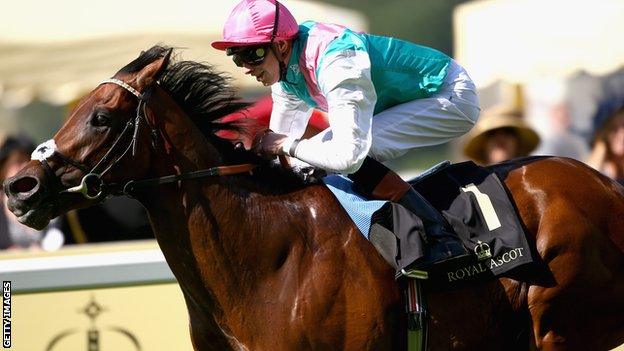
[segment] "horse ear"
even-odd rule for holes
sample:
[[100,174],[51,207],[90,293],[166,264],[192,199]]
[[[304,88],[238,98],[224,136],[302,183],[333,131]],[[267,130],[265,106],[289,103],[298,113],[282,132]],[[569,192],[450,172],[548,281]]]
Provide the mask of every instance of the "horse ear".
[[173,49],[168,49],[164,56],[154,61],[143,68],[138,74],[136,79],[138,87],[141,91],[146,87],[151,85],[157,81],[168,66]]

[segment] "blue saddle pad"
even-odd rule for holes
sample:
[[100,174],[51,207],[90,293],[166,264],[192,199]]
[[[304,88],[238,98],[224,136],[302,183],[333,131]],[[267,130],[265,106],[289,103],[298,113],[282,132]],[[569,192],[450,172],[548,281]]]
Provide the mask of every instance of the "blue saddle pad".
[[340,175],[329,175],[322,180],[334,195],[356,225],[362,234],[368,239],[371,224],[371,220],[373,213],[380,209],[386,202],[378,200],[368,200],[355,192],[353,188],[353,182],[347,177]]

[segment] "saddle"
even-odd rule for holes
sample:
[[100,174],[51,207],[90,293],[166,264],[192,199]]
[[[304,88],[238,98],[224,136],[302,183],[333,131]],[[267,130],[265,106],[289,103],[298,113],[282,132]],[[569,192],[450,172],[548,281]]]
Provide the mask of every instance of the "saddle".
[[424,232],[422,221],[410,211],[399,204],[387,201],[369,201],[360,197],[349,188],[349,180],[343,177],[331,176],[323,179],[362,232],[389,264],[395,268],[397,280],[406,277],[426,279],[427,285],[441,288],[501,276],[514,269],[533,262],[532,254],[516,210],[507,190],[496,174],[469,161],[455,164],[445,161],[431,168],[409,182],[413,188],[428,200],[447,220],[471,254],[468,258],[456,261],[452,259],[428,268],[426,272],[413,270],[409,267],[425,253]]

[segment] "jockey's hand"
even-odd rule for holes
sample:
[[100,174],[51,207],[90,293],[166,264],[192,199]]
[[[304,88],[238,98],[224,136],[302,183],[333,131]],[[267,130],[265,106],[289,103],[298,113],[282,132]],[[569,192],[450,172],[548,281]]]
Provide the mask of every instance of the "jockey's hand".
[[275,133],[267,129],[267,130],[258,134],[254,140],[252,144],[252,151],[259,155],[268,156],[283,155],[286,153],[283,149],[283,142],[287,139],[287,135]]

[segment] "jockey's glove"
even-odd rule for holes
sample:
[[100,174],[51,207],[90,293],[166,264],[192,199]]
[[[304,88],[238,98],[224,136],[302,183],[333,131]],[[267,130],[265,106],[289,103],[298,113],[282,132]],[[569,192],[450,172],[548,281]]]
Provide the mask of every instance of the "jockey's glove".
[[[259,155],[263,156],[267,156],[282,155],[288,154],[288,150],[284,150],[285,143],[287,143],[288,136],[283,134],[275,133],[268,129],[263,132],[260,132],[254,139],[251,147],[252,151]],[[293,144],[291,142],[287,144]]]

